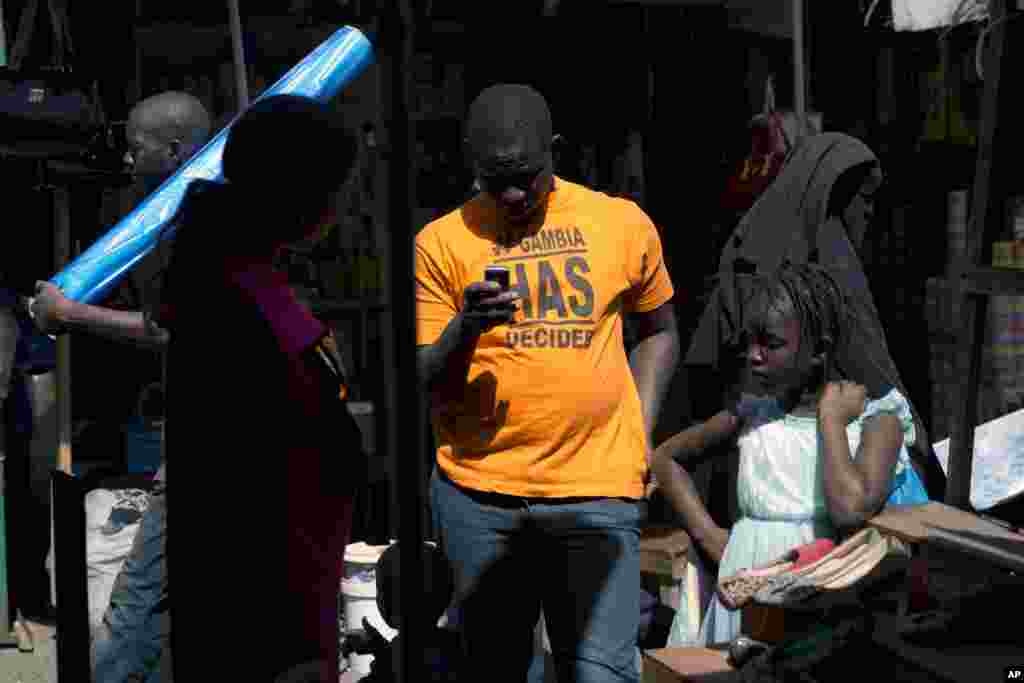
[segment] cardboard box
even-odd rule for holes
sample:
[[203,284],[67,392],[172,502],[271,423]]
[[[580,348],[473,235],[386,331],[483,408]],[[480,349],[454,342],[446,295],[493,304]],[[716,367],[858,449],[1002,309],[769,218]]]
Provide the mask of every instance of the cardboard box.
[[740,680],[739,673],[728,663],[726,651],[706,648],[686,647],[651,650],[644,652],[642,667],[642,683],[721,683]]

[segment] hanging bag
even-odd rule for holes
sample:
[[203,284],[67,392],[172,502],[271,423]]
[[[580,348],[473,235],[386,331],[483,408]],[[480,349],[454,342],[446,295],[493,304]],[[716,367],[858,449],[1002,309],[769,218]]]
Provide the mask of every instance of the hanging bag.
[[783,114],[776,109],[773,81],[770,76],[766,82],[764,107],[761,114],[754,118],[750,124],[751,150],[729,177],[721,202],[722,208],[739,213],[746,212],[779,174],[792,148],[792,142],[783,125]]
[[7,65],[0,69],[0,143],[14,152],[43,157],[61,157],[81,155],[95,127],[103,123],[96,81],[84,78],[73,69],[74,51],[69,27],[66,0],[45,0],[53,42],[49,60],[30,60],[29,55],[38,18],[40,0],[28,0],[22,11],[17,32]]

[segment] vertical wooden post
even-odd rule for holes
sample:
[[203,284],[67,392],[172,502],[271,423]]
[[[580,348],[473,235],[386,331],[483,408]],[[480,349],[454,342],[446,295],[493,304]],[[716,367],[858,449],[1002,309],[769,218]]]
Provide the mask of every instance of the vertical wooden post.
[[[415,158],[412,152],[412,129],[409,110],[409,73],[414,47],[415,24],[412,0],[394,0],[386,4],[381,17],[381,34],[387,45],[390,94],[389,156],[390,294],[394,338],[391,360],[396,376],[417,387],[414,278],[414,236]],[[399,596],[401,644],[397,680],[403,683],[417,683],[424,680],[424,623],[417,612],[427,606],[423,598],[425,556],[423,538],[425,464],[423,457],[423,434],[420,426],[421,392],[417,389],[392,393],[394,401],[387,412],[390,436],[389,440],[399,512],[400,570]]]
[[242,112],[248,107],[249,101],[246,66],[239,4],[239,0],[228,0],[232,41],[235,81],[235,87],[237,99],[238,113]]
[[804,125],[806,114],[806,87],[804,41],[804,13],[803,0],[792,0],[793,61],[794,75],[794,111],[800,126]]
[[[57,469],[67,474],[72,474],[71,427],[72,423],[71,414],[71,335],[64,334],[57,337],[56,344],[56,403],[58,440]],[[70,191],[65,187],[58,186],[52,189],[54,218],[54,271],[59,271],[71,260]]]
[[7,66],[7,55],[6,26],[3,11],[2,3],[0,3],[0,66],[5,67]]
[[960,296],[962,301],[957,360],[960,391],[951,427],[946,495],[946,504],[970,511],[970,496],[981,365],[981,354],[988,308],[988,297],[967,293],[963,276],[965,268],[975,267],[987,256],[985,247],[995,238],[993,228],[1001,218],[1001,202],[993,203],[993,189],[1000,193],[1005,186],[1000,182],[992,182],[996,175],[1009,173],[1009,168],[1002,162],[993,170],[997,145],[1000,123],[999,118],[1001,105],[1015,92],[1001,82],[1006,44],[1006,0],[993,0],[990,6],[992,26],[984,72],[985,81],[982,99],[982,118],[967,237],[966,254],[953,273],[954,296]]
[[135,63],[134,66],[134,81],[130,95],[129,108],[140,101],[144,92],[142,82],[142,65],[143,61],[141,48],[139,44],[138,29],[141,21],[143,9],[143,0],[135,0],[135,15],[133,25],[133,34],[132,38],[133,42]]

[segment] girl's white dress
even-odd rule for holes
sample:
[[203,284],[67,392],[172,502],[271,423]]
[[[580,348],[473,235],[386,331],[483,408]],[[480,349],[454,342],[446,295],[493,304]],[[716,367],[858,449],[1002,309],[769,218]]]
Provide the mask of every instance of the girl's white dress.
[[[740,519],[733,525],[718,573],[724,578],[746,568],[773,561],[789,550],[818,538],[837,536],[826,509],[820,439],[815,418],[785,414],[774,399],[759,399],[750,408],[751,415],[738,438],[740,458],[737,486]],[[713,593],[698,633],[685,615],[686,595],[683,590],[669,639],[669,646],[705,645],[729,642],[740,633],[741,611],[728,611]],[[907,447],[915,442],[915,432],[909,403],[894,389],[882,398],[868,402],[862,415],[847,427],[851,456],[856,456],[865,418],[888,412],[898,417],[903,430],[904,440],[893,474],[894,481],[907,468],[911,468]]]

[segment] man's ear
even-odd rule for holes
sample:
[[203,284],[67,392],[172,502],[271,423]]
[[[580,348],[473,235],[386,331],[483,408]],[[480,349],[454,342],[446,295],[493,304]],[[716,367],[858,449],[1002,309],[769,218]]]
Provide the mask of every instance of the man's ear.
[[185,159],[182,158],[185,150],[182,142],[178,139],[173,139],[168,144],[168,155],[171,160],[175,162],[175,165],[180,165]]

